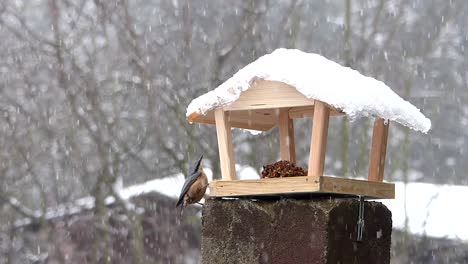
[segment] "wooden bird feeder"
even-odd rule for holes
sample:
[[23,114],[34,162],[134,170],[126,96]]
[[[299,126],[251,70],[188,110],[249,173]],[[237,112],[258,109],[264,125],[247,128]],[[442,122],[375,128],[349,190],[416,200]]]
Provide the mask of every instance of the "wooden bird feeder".
[[[232,102],[210,105],[209,109],[202,114],[196,111],[187,111],[187,119],[191,122],[215,125],[217,133],[222,179],[210,183],[210,196],[221,197],[230,197],[295,194],[300,193],[335,194],[387,199],[392,199],[395,195],[395,184],[383,182],[389,122],[377,116],[374,123],[367,180],[358,180],[324,175],[324,169],[329,121],[330,117],[345,115],[343,111],[332,106],[329,102],[325,102],[306,96],[295,87],[283,81],[266,80],[254,77],[248,81],[248,88],[243,90]],[[237,180],[236,175],[232,141],[231,128],[238,128],[267,131],[277,126],[279,130],[280,154],[281,160],[296,162],[294,131],[293,123],[296,118],[312,118],[312,132],[308,165],[308,175],[304,176],[250,180]],[[228,93],[236,93],[236,91],[228,88],[229,84],[220,87]],[[203,100],[209,100],[208,95]]]

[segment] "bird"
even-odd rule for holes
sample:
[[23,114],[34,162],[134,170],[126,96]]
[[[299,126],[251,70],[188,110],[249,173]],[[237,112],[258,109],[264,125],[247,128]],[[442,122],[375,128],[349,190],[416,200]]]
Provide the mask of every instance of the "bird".
[[182,188],[176,207],[182,206],[182,209],[189,204],[198,203],[203,197],[206,191],[208,184],[208,180],[206,175],[203,170],[203,167],[201,166],[201,162],[203,158],[203,154],[197,161],[188,171],[188,176]]

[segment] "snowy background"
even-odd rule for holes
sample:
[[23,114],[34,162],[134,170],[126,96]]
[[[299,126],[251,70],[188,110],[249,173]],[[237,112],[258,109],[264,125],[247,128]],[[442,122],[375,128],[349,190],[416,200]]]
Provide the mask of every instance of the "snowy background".
[[[174,197],[191,160],[203,153],[205,165],[217,179],[220,172],[215,129],[211,126],[190,124],[186,121],[186,108],[193,99],[217,87],[250,62],[281,47],[316,53],[383,82],[401,97],[419,108],[433,123],[427,136],[394,123],[390,125],[385,181],[397,182],[397,199],[385,202],[393,212],[395,230],[394,263],[468,263],[467,235],[468,223],[465,187],[468,183],[468,129],[468,59],[467,48],[468,1],[371,0],[367,1],[336,0],[322,1],[287,0],[195,1],[131,0],[98,1],[94,0],[0,0],[0,160],[0,263],[84,263],[70,260],[72,254],[91,263],[183,262],[176,255],[183,255],[186,263],[197,262],[199,222],[196,216],[186,218],[184,233],[178,233],[169,208],[169,197],[151,196],[136,207],[126,199],[141,188],[155,189]],[[363,117],[352,122],[344,118],[331,118],[325,173],[355,178],[367,175],[372,120]],[[233,136],[236,162],[251,175],[257,175],[261,166],[279,160],[278,130],[274,130],[255,136],[236,129]],[[310,119],[295,122],[298,165],[307,166],[311,131]],[[76,224],[81,224],[79,231],[93,228],[82,248],[69,242]],[[143,232],[163,216],[166,233],[159,231],[160,236]],[[77,215],[86,210],[85,223],[67,215],[72,208]],[[112,239],[116,234],[131,242],[122,248]],[[141,220],[141,207],[156,213]],[[177,240],[177,252],[163,247]],[[160,255],[140,258],[144,250]],[[138,237],[141,233],[153,239],[147,241]]]

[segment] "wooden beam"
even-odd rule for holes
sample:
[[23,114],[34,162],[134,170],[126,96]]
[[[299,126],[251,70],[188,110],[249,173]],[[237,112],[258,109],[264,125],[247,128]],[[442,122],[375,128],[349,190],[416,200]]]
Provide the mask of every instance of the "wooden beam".
[[373,181],[382,182],[384,178],[384,170],[386,153],[388,133],[389,126],[389,122],[385,123],[385,119],[379,118],[375,120],[373,130],[372,143],[370,155],[370,160],[368,174],[368,180]]
[[217,135],[220,160],[222,179],[225,180],[233,180],[236,178],[235,173],[235,166],[233,156],[234,156],[233,152],[232,141],[231,127],[228,120],[228,112],[224,111],[221,107],[215,110],[215,116]]
[[309,161],[308,176],[313,176],[315,177],[322,176],[324,171],[325,156],[326,150],[327,138],[330,112],[328,106],[324,103],[320,101],[316,100],[315,103],[312,131],[310,152]]
[[[306,106],[304,107],[294,107],[289,110],[289,115],[291,119],[302,118],[313,117],[314,113],[314,106]],[[338,116],[345,115],[345,113],[338,109],[328,106],[330,109],[330,116]]]
[[[229,111],[229,122],[232,127],[257,130],[263,131],[267,131],[277,126],[279,113],[278,109],[258,109],[254,110]],[[191,122],[215,125],[214,110],[210,110],[204,115],[197,113],[193,113],[187,117],[187,120]]]
[[279,120],[278,124],[279,128],[280,146],[280,150],[281,160],[287,160],[293,163],[296,163],[295,146],[294,131],[293,120],[289,118],[289,110],[285,108],[280,110]]
[[[271,117],[254,113],[248,115],[248,113],[242,113],[245,111],[229,111],[229,122],[232,128],[252,129],[253,130],[266,131],[270,130],[276,126],[278,121],[276,117],[274,116]],[[190,122],[214,125],[216,124],[214,116],[214,109],[205,115],[197,115],[196,117],[194,114],[192,119],[188,119]]]
[[225,110],[243,110],[266,109],[301,106],[312,106],[315,100],[307,98],[294,87],[283,82],[264,80],[257,80],[251,84],[249,88],[240,94],[239,98],[231,104],[225,107]]
[[329,194],[354,195],[361,195],[369,198],[384,199],[393,199],[395,196],[395,184],[378,182],[372,182],[361,180],[323,176],[319,177],[299,176],[297,177],[271,178],[264,179],[250,180],[218,181],[213,181],[209,184],[210,190],[210,196],[219,197],[239,197],[244,196],[267,195],[301,194],[308,193],[320,195]]

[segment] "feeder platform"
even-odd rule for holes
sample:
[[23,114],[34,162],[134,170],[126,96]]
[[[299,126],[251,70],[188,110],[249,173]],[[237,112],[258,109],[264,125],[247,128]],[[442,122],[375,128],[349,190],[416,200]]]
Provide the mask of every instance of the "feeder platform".
[[370,199],[394,199],[395,195],[395,187],[393,183],[378,182],[326,176],[315,177],[307,176],[298,176],[296,177],[270,178],[249,180],[217,180],[213,181],[209,184],[210,192],[210,196],[215,197],[224,197],[269,196],[297,195],[301,194],[322,195],[359,196],[363,196]]

